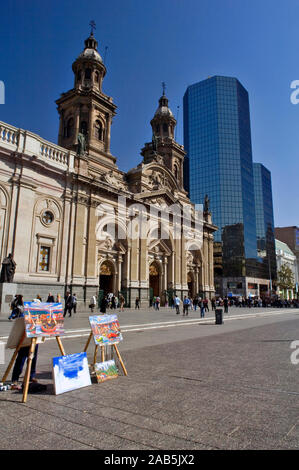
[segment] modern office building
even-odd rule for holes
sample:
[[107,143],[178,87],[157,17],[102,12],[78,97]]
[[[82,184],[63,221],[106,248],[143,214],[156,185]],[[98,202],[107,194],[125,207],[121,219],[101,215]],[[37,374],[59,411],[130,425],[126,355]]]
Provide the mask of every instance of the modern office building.
[[277,276],[276,262],[275,245],[274,222],[271,175],[271,173],[265,166],[260,163],[253,163],[254,185],[256,221],[257,244],[258,256],[262,265],[261,269],[264,270],[264,277],[269,277],[270,280],[275,283]]
[[219,295],[260,295],[261,291],[266,291],[270,285],[269,274],[265,275],[264,263],[258,258],[257,247],[256,219],[249,105],[248,92],[236,78],[219,76],[214,76],[188,87],[184,96],[184,145],[187,155],[185,162],[185,187],[194,203],[203,203],[206,193],[210,200],[210,208],[213,215],[213,220],[218,229],[214,236],[215,242],[215,285]]

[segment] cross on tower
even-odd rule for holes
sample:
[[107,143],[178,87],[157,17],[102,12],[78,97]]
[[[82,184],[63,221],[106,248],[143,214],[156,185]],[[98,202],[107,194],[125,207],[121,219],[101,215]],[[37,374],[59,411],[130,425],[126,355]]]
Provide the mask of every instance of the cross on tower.
[[165,95],[166,86],[165,82],[162,82],[163,95]]
[[91,20],[89,24],[91,27],[91,34],[93,34],[93,30],[96,29],[96,24],[94,20],[92,20],[92,22]]

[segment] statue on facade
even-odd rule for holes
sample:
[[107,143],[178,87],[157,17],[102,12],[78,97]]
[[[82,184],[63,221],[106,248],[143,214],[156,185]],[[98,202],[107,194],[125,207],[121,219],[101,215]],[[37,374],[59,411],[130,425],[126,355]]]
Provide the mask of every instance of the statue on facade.
[[206,193],[204,203],[204,213],[208,213],[209,211],[210,201],[208,196]]
[[153,132],[152,137],[152,146],[153,152],[157,152],[157,147],[158,139]]
[[77,155],[84,155],[86,151],[86,137],[83,133],[79,132],[78,134],[77,141],[78,145],[77,150]]
[[2,261],[2,266],[0,278],[0,283],[12,283],[13,281],[14,276],[16,268],[16,264],[12,257],[12,254],[9,254],[8,257],[4,258],[3,263]]

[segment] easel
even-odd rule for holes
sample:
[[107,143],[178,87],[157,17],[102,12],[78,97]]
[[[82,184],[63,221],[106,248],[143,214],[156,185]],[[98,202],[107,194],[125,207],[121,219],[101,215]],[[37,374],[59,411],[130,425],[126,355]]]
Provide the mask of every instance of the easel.
[[[101,349],[101,361],[104,362],[105,360],[105,346],[103,345],[95,345],[95,347],[92,366],[93,365],[94,366],[95,365],[97,361],[97,356],[99,346]],[[111,344],[113,345],[108,345],[113,347],[116,353],[123,370],[125,376],[129,375],[128,374],[121,356],[116,344]],[[93,336],[93,332],[91,332],[88,339],[84,349],[83,352],[86,352],[88,348],[90,342]]]
[[[23,383],[23,394],[22,403],[26,403],[27,399],[29,384],[32,362],[34,355],[35,349],[37,342],[37,337],[31,338],[31,342],[27,360],[27,365]],[[8,366],[2,379],[2,382],[5,382],[13,365],[24,340],[26,337],[26,333],[24,328],[24,332],[16,348]],[[56,339],[59,348],[62,355],[65,356],[65,353],[60,337],[56,335]]]

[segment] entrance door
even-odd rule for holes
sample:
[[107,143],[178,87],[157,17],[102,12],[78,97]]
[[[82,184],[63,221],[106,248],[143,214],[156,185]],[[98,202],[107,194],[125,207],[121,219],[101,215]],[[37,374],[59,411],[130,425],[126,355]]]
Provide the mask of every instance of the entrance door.
[[160,276],[159,271],[156,265],[154,264],[153,263],[150,267],[149,272],[149,285],[150,289],[152,289],[153,296],[159,296],[160,294]]
[[188,291],[188,295],[193,299],[195,295],[194,288],[194,282],[193,277],[191,273],[188,273],[187,278]]
[[109,293],[114,293],[113,290],[113,275],[111,267],[108,263],[104,262],[101,266],[100,271],[99,284],[100,290],[104,291],[104,295],[105,295]]

